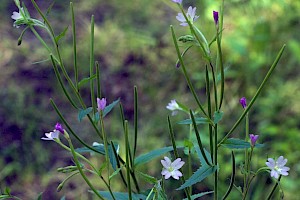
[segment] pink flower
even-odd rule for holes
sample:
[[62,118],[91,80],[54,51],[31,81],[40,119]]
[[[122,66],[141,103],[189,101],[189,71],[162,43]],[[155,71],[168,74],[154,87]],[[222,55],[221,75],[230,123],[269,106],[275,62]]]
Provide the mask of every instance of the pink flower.
[[175,179],[178,180],[182,175],[182,174],[179,170],[184,164],[186,162],[182,161],[181,162],[181,158],[177,158],[174,162],[170,162],[172,161],[167,157],[164,157],[164,160],[161,160],[161,164],[163,165],[163,169],[161,173],[164,177],[165,179],[169,179],[171,176]]
[[250,136],[251,145],[254,147],[257,140],[258,140],[259,136],[259,135],[250,134],[249,136]]
[[57,122],[55,126],[55,130],[54,128],[53,132],[45,133],[45,136],[47,137],[43,137],[40,139],[45,140],[52,140],[54,141],[55,139],[59,140],[59,133],[60,133],[64,134],[64,130],[61,124]]
[[64,130],[61,124],[57,122],[55,126],[55,130],[58,130],[60,133],[64,134]]
[[97,98],[97,104],[99,113],[102,109],[102,112],[106,106],[106,98],[101,98],[103,99]]
[[271,170],[271,177],[273,177],[277,179],[279,178],[279,175],[287,176],[290,169],[289,167],[285,167],[286,162],[287,164],[287,159],[283,159],[285,158],[282,156],[281,156],[275,161],[274,159],[270,158],[268,158],[268,162],[266,162],[266,164]]
[[[197,18],[198,20],[199,16],[196,16],[196,7],[192,8],[194,7],[189,6],[188,11],[186,14],[187,17],[190,22],[193,23]],[[178,13],[178,15],[176,17],[177,20],[181,22],[181,24],[179,25],[184,26],[188,26],[188,24],[183,14],[182,13]]]

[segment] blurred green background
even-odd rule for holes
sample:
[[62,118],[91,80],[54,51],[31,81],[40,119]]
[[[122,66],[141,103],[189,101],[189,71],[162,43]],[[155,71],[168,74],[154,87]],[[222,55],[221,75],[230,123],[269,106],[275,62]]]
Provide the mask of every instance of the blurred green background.
[[[257,150],[252,162],[256,168],[264,166],[267,157],[278,157],[282,155],[288,159],[288,165],[291,169],[288,177],[282,179],[282,187],[286,199],[298,199],[300,184],[300,129],[300,46],[300,1],[288,0],[233,0],[225,2],[225,10],[223,40],[223,48],[226,70],[226,91],[223,109],[224,113],[221,134],[225,134],[231,127],[242,111],[238,102],[240,97],[244,96],[251,99],[280,48],[285,43],[287,47],[270,81],[250,113],[250,132],[260,135],[259,141],[266,144],[265,148]],[[127,117],[132,125],[133,113],[133,86],[137,85],[139,93],[139,129],[138,154],[172,144],[170,143],[166,116],[171,113],[164,108],[173,98],[192,107],[196,108],[181,71],[175,68],[176,55],[168,25],[173,24],[178,36],[189,33],[187,28],[180,27],[175,17],[178,11],[177,5],[168,0],[129,0],[125,1],[117,0],[106,1],[102,0],[74,0],[77,28],[78,54],[80,70],[80,79],[89,76],[89,40],[90,16],[95,14],[95,59],[100,62],[103,94],[111,102],[120,97]],[[50,105],[49,98],[53,98],[76,132],[90,144],[98,139],[86,121],[79,123],[77,119],[77,111],[70,106],[58,85],[50,62],[37,62],[48,59],[48,55],[36,38],[28,31],[25,35],[21,46],[17,46],[18,37],[24,27],[17,29],[12,26],[13,21],[10,17],[17,9],[12,0],[1,0],[0,9],[0,68],[0,190],[9,185],[14,194],[26,199],[32,199],[43,191],[46,199],[58,199],[65,195],[69,199],[91,199],[91,195],[86,192],[87,188],[79,176],[67,184],[61,192],[56,192],[56,187],[67,175],[56,172],[56,168],[72,163],[69,155],[53,142],[48,142],[40,140],[44,133],[53,129],[54,124],[58,121],[58,117]],[[211,10],[219,10],[221,1],[204,0],[200,1],[182,0],[186,9],[190,5],[197,6],[197,13],[200,17],[196,23],[209,40],[214,37],[214,27]],[[69,1],[56,0],[49,17],[57,35],[67,26],[71,26]],[[204,66],[199,54],[191,53],[185,58],[191,78],[201,96],[204,91]],[[119,112],[116,108],[106,120],[106,128],[110,138],[121,143],[123,138]],[[60,41],[63,58],[69,72],[73,77],[72,37],[70,27],[65,38]],[[251,190],[251,199],[260,199],[271,185],[272,179],[265,173]],[[225,193],[230,175],[230,165],[222,168],[222,164],[230,159],[230,151],[225,149],[220,157],[221,167],[221,178],[225,181],[220,190]],[[182,113],[172,118],[176,135],[179,141],[187,138],[189,127],[175,124],[186,117]],[[158,159],[144,167],[143,171],[159,178],[161,167]],[[194,188],[197,192],[211,190],[212,180],[207,180]],[[32,16],[39,18],[30,1],[24,1]],[[44,11],[53,1],[35,0]],[[86,97],[86,104],[90,106],[88,90],[83,88],[82,92]],[[235,136],[243,135],[243,130],[241,125],[235,132]],[[243,151],[237,154],[237,163],[241,162]],[[177,192],[170,194],[170,199],[176,199]],[[174,188],[170,183],[167,188]]]

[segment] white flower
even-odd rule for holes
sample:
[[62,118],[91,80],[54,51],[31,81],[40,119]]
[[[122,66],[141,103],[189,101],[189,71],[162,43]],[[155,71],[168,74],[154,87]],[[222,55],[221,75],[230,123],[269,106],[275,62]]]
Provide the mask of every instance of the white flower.
[[[187,17],[190,22],[192,23],[200,17],[195,15],[196,13],[196,7],[192,8],[194,7],[189,6],[188,11],[186,14]],[[177,20],[181,22],[181,24],[179,25],[183,26],[187,26],[188,24],[183,14],[182,13],[178,13],[178,15],[176,17]]]
[[21,10],[20,8],[19,12],[14,11],[12,16],[11,17],[14,21],[15,19],[14,26],[17,28],[19,28],[18,24],[17,26],[16,23],[17,21],[23,19],[23,15],[20,13],[24,13],[24,10],[21,6]]
[[186,162],[182,161],[181,162],[181,158],[177,158],[174,162],[170,162],[172,161],[167,157],[164,157],[164,160],[161,160],[161,163],[163,166],[164,167],[161,173],[164,177],[165,179],[169,179],[171,176],[175,179],[178,180],[182,175],[182,174],[179,170],[184,164]]
[[176,100],[171,100],[171,102],[165,107],[168,109],[172,111],[172,116],[176,115],[179,109],[180,111],[181,109],[177,103]]
[[282,156],[281,156],[275,161],[274,159],[270,158],[268,158],[268,162],[266,162],[266,164],[271,170],[271,177],[273,177],[277,179],[279,178],[279,175],[287,176],[290,169],[289,167],[285,167],[286,162],[287,164],[287,159],[283,159],[285,158]]
[[54,142],[54,139],[59,139],[59,133],[61,133],[57,130],[53,130],[53,132],[45,133],[45,136],[47,137],[43,137],[40,139],[45,140],[53,140]]

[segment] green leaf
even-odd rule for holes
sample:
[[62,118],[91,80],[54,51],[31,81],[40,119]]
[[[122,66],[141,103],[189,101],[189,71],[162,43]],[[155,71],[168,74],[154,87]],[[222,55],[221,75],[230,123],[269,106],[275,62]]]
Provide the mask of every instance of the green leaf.
[[149,162],[149,161],[162,155],[173,150],[173,148],[171,145],[170,147],[166,147],[154,150],[150,152],[137,157],[138,158],[135,158],[134,162],[135,166],[143,164]]
[[[111,145],[108,145],[108,149],[109,159],[112,166],[114,170],[117,170],[117,160],[115,156]],[[93,148],[99,151],[101,153],[99,154],[105,155],[105,149],[103,144],[100,144],[96,142],[93,143]],[[79,148],[75,149],[76,152],[81,153],[90,153],[92,154],[96,152],[86,147],[81,147],[83,148]],[[118,153],[119,145],[116,143],[114,143],[114,146]],[[96,153],[98,153],[97,151]]]
[[[128,193],[120,192],[113,192],[115,199],[120,200],[129,200],[128,195]],[[104,199],[109,200],[113,200],[113,197],[112,199],[111,194],[107,191],[98,191],[99,193]],[[137,200],[146,199],[146,195],[140,194],[133,194],[132,192],[132,200]],[[92,192],[91,190],[90,192]]]
[[141,172],[139,171],[134,171],[139,175],[140,175],[142,179],[143,179],[147,182],[151,184],[156,184],[157,183],[157,179],[156,178],[149,175]]
[[257,143],[255,143],[255,148],[261,148],[265,146],[265,144]]
[[79,80],[78,87],[80,88],[85,84],[96,78],[96,74],[94,74],[94,75],[90,77],[84,78],[80,81]]
[[[118,99],[116,100],[104,108],[103,115],[104,118],[115,106],[119,103],[120,99]],[[100,119],[99,112],[97,112],[94,117],[94,119],[93,119],[96,124]]]
[[37,200],[42,200],[42,196],[43,192],[42,192],[38,195]]
[[0,195],[0,199],[2,200],[7,199],[11,199],[11,196],[9,195]]
[[215,111],[214,116],[214,124],[216,124],[221,120],[224,113],[221,111]]
[[105,107],[104,111],[103,112],[103,117],[105,117],[115,106],[119,103],[120,99],[118,99],[112,102],[112,103]]
[[205,165],[201,167],[185,182],[185,183],[175,190],[181,190],[187,187],[189,187],[199,182],[200,182],[210,175],[216,171],[218,167],[217,166],[213,166]]
[[84,109],[79,109],[78,114],[78,121],[81,122],[83,118],[91,112],[92,112],[93,108],[91,107]]
[[55,41],[57,42],[63,37],[64,37],[68,29],[68,25],[59,35],[55,37]]
[[221,144],[224,147],[231,149],[246,149],[251,147],[250,143],[240,139],[234,138],[230,138],[226,140]]
[[[208,194],[211,194],[215,192],[213,191],[206,191],[208,192],[204,192],[192,195],[191,198],[191,200],[194,200],[199,198]],[[182,199],[184,200],[188,200],[188,198],[184,198],[186,199]]]
[[117,169],[109,176],[109,180],[110,180],[115,176],[121,171],[122,167],[121,167]]
[[[200,117],[196,117],[195,120],[196,124],[208,124],[210,122],[208,118]],[[178,124],[182,124],[187,125],[192,124],[192,120],[191,119],[187,119],[182,121],[177,122]]]
[[[203,156],[198,145],[195,143],[194,145],[199,159],[202,165],[207,165]],[[207,158],[210,164],[211,162],[212,164],[211,155],[204,147],[204,151]]]
[[[113,169],[116,170],[117,170],[117,159],[112,148],[112,145],[108,145],[108,149],[109,159]],[[118,143],[114,143],[114,146],[118,154],[118,152],[119,147]]]
[[[95,143],[94,145],[93,143],[93,148],[97,150],[98,151],[100,151],[95,153],[98,153],[100,152],[100,154],[105,155],[105,149],[103,144]],[[96,152],[86,147],[81,147],[83,148],[76,148],[75,151],[79,153],[94,153]]]

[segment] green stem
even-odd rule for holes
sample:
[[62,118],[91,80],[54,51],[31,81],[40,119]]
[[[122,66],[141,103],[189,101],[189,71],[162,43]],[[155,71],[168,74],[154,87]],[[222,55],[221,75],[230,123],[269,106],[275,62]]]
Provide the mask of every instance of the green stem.
[[[249,160],[248,154],[248,150],[246,147],[245,152],[245,167],[244,182],[244,193],[246,189],[246,188],[249,171],[247,170],[249,170],[248,167],[250,161]],[[249,139],[249,113],[247,113],[246,116],[245,134],[245,141],[247,142]]]
[[70,138],[66,133],[65,136],[69,144],[71,150],[72,156],[73,154],[74,161],[81,175],[85,181],[96,195],[101,199],[104,200],[104,199],[98,192],[91,183],[88,179],[84,173],[78,160],[78,158],[73,146],[73,145]]
[[246,166],[245,164],[246,169],[245,170],[247,177],[246,175],[246,180],[244,184],[243,200],[244,199],[246,199],[247,194],[249,190],[250,184],[255,176],[254,176],[249,180],[248,181],[250,172],[251,168],[250,170],[250,165],[252,157],[253,149],[255,148],[251,147],[250,153]]
[[[91,78],[94,74],[94,15],[92,15],[91,18],[91,25],[90,42],[90,76]],[[92,107],[95,108],[96,108],[96,104],[95,100],[96,100],[94,95],[94,81],[92,80],[90,80],[90,91]]]
[[[173,130],[170,119],[169,115],[168,118],[168,123],[170,136],[173,148],[173,151],[176,159],[180,157],[179,156],[176,145],[175,138]],[[184,188],[185,193],[188,199],[189,200],[191,200],[191,197],[188,189],[186,188]],[[181,178],[180,176],[180,178],[182,185],[185,181],[184,174]]]
[[[207,65],[206,66],[206,88],[207,102],[208,106],[207,106],[209,118],[211,119],[212,117],[211,99],[210,92],[210,82],[208,70]],[[213,154],[214,156],[213,151],[214,151],[213,144],[214,144],[213,142],[213,138],[212,125],[210,124],[208,124],[209,128],[210,145],[211,160],[213,160]]]
[[130,165],[129,162],[130,164],[129,152],[130,154],[129,150],[130,152],[129,146],[128,129],[128,122],[129,121],[125,120],[125,141],[126,157],[126,170],[127,176],[128,192],[128,198],[131,199],[132,199],[132,193],[130,177]]
[[267,200],[270,200],[274,193],[280,182],[280,180],[282,176],[280,175],[276,183],[270,193],[267,198]]
[[230,183],[227,191],[223,197],[222,200],[225,200],[227,198],[231,191],[234,185],[235,177],[236,168],[235,170],[236,166],[235,165],[235,158],[233,150],[231,153],[232,155],[232,173]]
[[96,71],[97,85],[97,95],[100,99],[101,97],[101,87],[100,72],[100,67],[98,62],[96,60]]
[[218,99],[217,84],[216,80],[215,76],[216,78],[214,67],[210,61],[211,73],[212,71],[213,84],[214,90],[215,106],[215,110],[218,111]]
[[[217,132],[218,124],[216,124],[214,128],[214,137],[215,135],[214,142],[215,145],[213,146],[215,147],[214,152],[214,165],[217,166],[218,162],[218,155],[217,140],[218,142]],[[218,170],[216,170],[214,174],[214,200],[218,200]]]
[[73,42],[73,46],[74,64],[75,82],[77,90],[77,91],[79,90],[78,85],[78,72],[77,59],[77,55],[76,38],[76,28],[75,17],[73,5],[73,2],[70,2],[71,15],[72,19],[72,30]]
[[283,53],[286,46],[285,43],[280,50],[276,58],[270,68],[264,79],[249,104],[241,115],[240,117],[233,126],[230,130],[223,138],[218,144],[218,147],[228,138],[240,123],[250,109],[252,107],[258,96],[266,84],[270,77],[272,73],[276,67]]
[[101,109],[99,113],[100,117],[100,123],[102,135],[105,151],[105,158],[107,170],[108,181],[109,179],[110,172],[109,159],[109,155],[108,144],[107,135],[104,128],[103,113]]
[[135,158],[137,146],[138,129],[138,95],[137,86],[134,86],[134,143],[133,158]]
[[60,111],[57,106],[52,99],[50,99],[50,103],[58,115],[59,117],[62,121],[73,136],[83,145],[89,149],[93,151],[101,154],[101,152],[85,143],[80,137],[78,137],[72,129],[68,122],[65,119]]
[[202,155],[207,165],[212,166],[212,165],[208,160],[205,153],[203,146],[201,141],[200,134],[197,127],[194,116],[192,112],[192,110],[190,110],[190,114],[193,125],[195,132],[196,137],[197,139],[198,145],[200,149]]
[[179,49],[178,44],[176,40],[176,36],[174,30],[172,26],[170,26],[172,34],[173,41],[175,46],[178,57],[179,60],[184,74],[185,78],[190,89],[195,99],[197,104],[204,115],[213,123],[209,117],[208,116],[200,102],[200,101],[196,93],[192,84],[188,75],[182,58]]
[[223,101],[224,95],[224,91],[225,79],[224,70],[222,54],[221,44],[221,40],[220,36],[221,37],[218,33],[218,27],[217,29],[217,35],[216,40],[217,38],[218,53],[217,57],[219,58],[218,62],[220,66],[221,76],[221,86],[220,99],[220,103],[218,109],[219,110],[221,109]]

